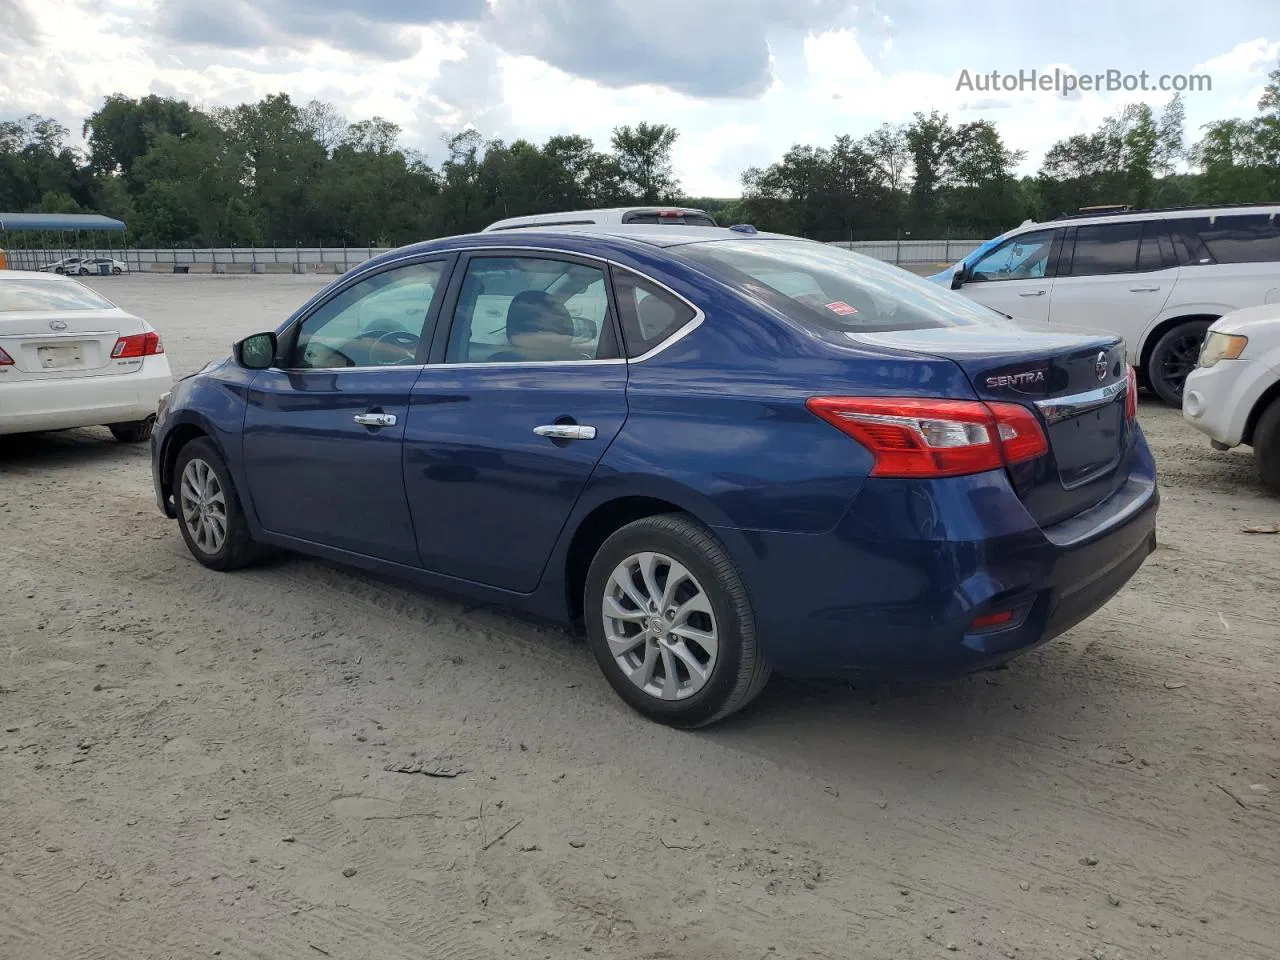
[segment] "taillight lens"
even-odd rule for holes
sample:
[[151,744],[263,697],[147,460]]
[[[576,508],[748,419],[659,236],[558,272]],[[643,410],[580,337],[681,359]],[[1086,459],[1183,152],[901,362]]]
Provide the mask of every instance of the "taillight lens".
[[155,355],[164,354],[164,347],[158,334],[152,331],[146,333],[120,337],[115,344],[110,355],[115,359],[129,359]]
[[1136,371],[1134,367],[1129,366],[1126,399],[1126,417],[1129,421],[1135,419],[1137,415],[1138,397],[1138,384]]
[[0,366],[4,366],[15,365],[15,362],[11,356],[2,348],[0,348]]
[[1042,456],[1049,450],[1046,437],[1034,412],[1018,404],[939,399],[869,397],[815,397],[807,401],[808,410],[866,446],[876,458],[870,475],[877,477],[943,477],[985,472]]

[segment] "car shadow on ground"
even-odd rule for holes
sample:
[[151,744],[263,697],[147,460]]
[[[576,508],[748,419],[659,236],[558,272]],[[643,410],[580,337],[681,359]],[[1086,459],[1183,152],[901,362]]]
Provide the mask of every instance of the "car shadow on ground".
[[51,468],[74,467],[87,462],[104,460],[126,462],[132,458],[149,454],[149,444],[123,444],[115,440],[106,428],[95,427],[53,432],[0,436],[0,470],[12,467],[32,467]]

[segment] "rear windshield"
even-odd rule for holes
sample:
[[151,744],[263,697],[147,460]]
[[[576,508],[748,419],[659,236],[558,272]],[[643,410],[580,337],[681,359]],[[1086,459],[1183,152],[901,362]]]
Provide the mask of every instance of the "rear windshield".
[[114,309],[114,304],[78,282],[64,279],[52,280],[5,278],[0,274],[0,312],[99,310]]
[[699,213],[630,212],[623,215],[622,224],[650,224],[688,226],[701,226],[714,227],[719,226],[710,215]]
[[1012,326],[1005,316],[948,289],[877,260],[833,246],[810,241],[778,239],[747,239],[692,243],[679,247],[679,253],[705,266],[753,296],[800,320],[831,331],[857,333],[979,325]]

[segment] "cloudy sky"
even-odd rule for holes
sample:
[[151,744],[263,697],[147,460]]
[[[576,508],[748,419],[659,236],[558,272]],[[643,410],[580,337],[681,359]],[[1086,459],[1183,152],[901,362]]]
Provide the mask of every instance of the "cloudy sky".
[[1087,93],[1065,98],[1047,92],[956,90],[961,71],[977,73],[1064,69],[1082,73],[1210,74],[1213,91],[1186,94],[1189,129],[1223,116],[1252,116],[1266,74],[1280,59],[1280,23],[1275,0],[1129,0],[1086,0],[1041,6],[1008,0],[962,4],[928,0],[226,0],[0,0],[0,120],[32,112],[56,117],[78,134],[82,122],[108,92],[178,96],[207,106],[236,103],[284,90],[299,101],[330,100],[352,119],[379,114],[402,125],[405,142],[440,160],[442,135],[472,124],[487,136],[541,140],[557,132],[582,132],[604,145],[613,126],[646,120],[677,125],[676,169],[690,195],[736,195],[742,168],[775,160],[791,143],[826,143],[839,133],[864,134],[884,122],[904,122],[916,110],[942,109],[958,122],[985,117],[996,122],[1011,146],[1028,151],[1025,172],[1034,172],[1045,149],[1061,137],[1089,129],[1126,100],[1167,101],[1169,93]]

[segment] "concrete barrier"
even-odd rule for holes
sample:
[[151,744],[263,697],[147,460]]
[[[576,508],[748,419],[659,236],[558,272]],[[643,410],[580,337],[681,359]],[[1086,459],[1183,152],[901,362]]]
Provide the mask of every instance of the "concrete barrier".
[[212,273],[219,274],[248,274],[252,272],[252,263],[218,263],[213,265]]
[[283,263],[269,262],[271,263],[255,263],[253,266],[253,272],[257,274],[289,274],[293,272],[293,264]]

